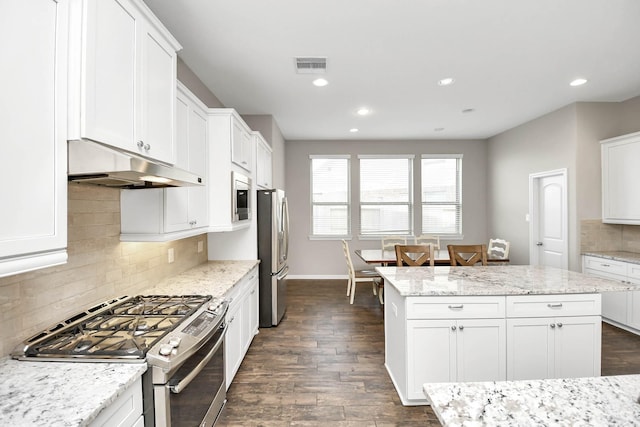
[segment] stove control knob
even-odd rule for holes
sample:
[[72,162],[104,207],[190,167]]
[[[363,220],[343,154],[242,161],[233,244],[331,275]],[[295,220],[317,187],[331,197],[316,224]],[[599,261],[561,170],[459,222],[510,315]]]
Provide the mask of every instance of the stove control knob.
[[176,348],[180,346],[181,340],[179,337],[174,337],[170,338],[168,343],[171,347]]
[[168,356],[172,354],[174,348],[172,345],[168,344],[162,344],[159,348],[159,354],[163,356]]
[[214,312],[215,313],[218,307],[218,304],[214,303],[210,303],[208,307],[208,311]]

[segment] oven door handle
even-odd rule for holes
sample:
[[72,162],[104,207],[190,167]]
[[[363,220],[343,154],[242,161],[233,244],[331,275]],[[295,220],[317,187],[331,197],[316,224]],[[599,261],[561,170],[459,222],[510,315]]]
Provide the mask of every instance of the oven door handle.
[[170,385],[169,388],[171,392],[177,394],[183,391],[189,384],[204,368],[223,344],[224,340],[225,331],[212,349],[194,369],[178,383],[174,385]]

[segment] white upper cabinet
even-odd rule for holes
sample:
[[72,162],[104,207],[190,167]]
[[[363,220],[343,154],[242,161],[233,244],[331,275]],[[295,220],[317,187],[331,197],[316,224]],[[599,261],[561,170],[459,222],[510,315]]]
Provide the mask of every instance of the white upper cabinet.
[[[175,187],[159,189],[121,190],[121,241],[165,241],[178,239],[204,233],[208,224],[207,186],[194,186],[192,187]],[[176,110],[177,148],[176,166],[204,177],[207,177],[207,154],[208,138],[206,106],[183,85],[178,82]]]
[[272,150],[265,140],[260,132],[254,131],[253,135],[256,142],[256,179],[255,181],[258,188],[268,189],[272,188]]
[[251,130],[241,118],[240,118],[234,110],[233,113],[230,117],[232,127],[231,140],[231,161],[247,171],[251,171],[253,166],[253,138]]
[[113,146],[166,163],[175,163],[175,137],[176,53],[181,47],[141,0],[70,0],[70,4],[69,119],[68,140],[87,139]]
[[608,223],[640,225],[640,194],[637,190],[637,184],[640,180],[640,167],[638,167],[638,159],[640,159],[640,132],[601,141],[602,167],[602,222]]
[[2,16],[0,20],[0,35],[5,42],[3,46],[3,65],[0,69],[3,102],[0,103],[0,126],[3,140],[0,146],[2,165],[0,169],[2,208],[0,212],[0,277],[11,275],[66,262],[67,223],[66,136],[66,82],[67,50],[66,27],[67,14],[66,3],[49,0],[33,1],[11,0],[2,2]]
[[[249,227],[254,219],[239,221],[235,220],[233,207],[234,193],[232,182],[232,173],[244,177],[250,177],[253,169],[253,159],[255,151],[255,141],[251,130],[241,117],[233,108],[211,108],[207,110],[209,137],[208,177],[209,201],[209,232],[226,232]],[[250,185],[249,192],[250,196],[249,209],[251,212],[255,203],[255,193]]]

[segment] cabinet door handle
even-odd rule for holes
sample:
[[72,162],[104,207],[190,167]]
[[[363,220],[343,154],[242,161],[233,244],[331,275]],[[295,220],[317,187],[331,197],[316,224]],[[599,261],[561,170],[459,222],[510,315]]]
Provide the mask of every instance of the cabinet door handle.
[[137,142],[137,147],[139,148],[143,148],[144,144],[145,143],[141,140]]
[[454,331],[457,329],[455,325],[453,326],[451,326],[451,330]]
[[460,325],[459,328],[460,331],[464,330],[464,326],[462,325]]
[[561,303],[550,303],[546,305],[550,308],[560,308],[564,305]]
[[453,310],[454,309],[463,309],[463,304],[459,304],[461,305],[448,305],[448,308]]
[[144,147],[145,151],[149,151],[151,147],[150,148],[150,144],[145,144]]
[[550,328],[554,329],[556,326],[553,322],[551,325],[550,323]]
[[562,323],[557,323],[558,328],[560,328],[564,325]]

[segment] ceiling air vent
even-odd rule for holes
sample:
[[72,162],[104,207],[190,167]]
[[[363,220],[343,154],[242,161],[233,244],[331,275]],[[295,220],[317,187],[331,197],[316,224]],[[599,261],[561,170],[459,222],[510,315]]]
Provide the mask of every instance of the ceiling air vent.
[[296,69],[297,73],[304,74],[321,74],[326,72],[327,64],[327,57],[295,57],[296,65]]

